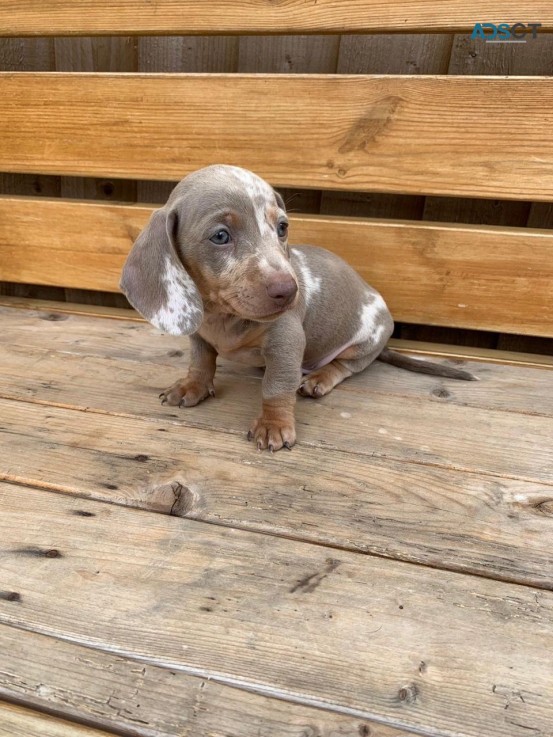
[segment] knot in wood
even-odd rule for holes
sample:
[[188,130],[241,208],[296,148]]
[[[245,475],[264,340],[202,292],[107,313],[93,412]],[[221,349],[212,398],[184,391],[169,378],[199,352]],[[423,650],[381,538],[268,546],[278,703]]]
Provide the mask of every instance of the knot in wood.
[[541,501],[534,505],[534,510],[542,515],[549,516],[553,517],[553,499],[548,499]]
[[413,683],[400,689],[398,693],[398,697],[401,702],[408,703],[412,703],[416,701],[418,693],[417,687]]

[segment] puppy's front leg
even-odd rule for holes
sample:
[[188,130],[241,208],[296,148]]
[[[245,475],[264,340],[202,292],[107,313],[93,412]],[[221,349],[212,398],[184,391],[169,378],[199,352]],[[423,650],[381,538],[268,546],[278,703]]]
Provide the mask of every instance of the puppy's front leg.
[[161,399],[162,405],[166,403],[173,406],[189,407],[194,406],[207,397],[215,395],[213,380],[215,374],[217,353],[214,348],[197,334],[190,335],[191,359],[188,374],[185,378],[180,379],[159,395]]
[[262,412],[252,425],[248,434],[248,439],[253,439],[259,449],[279,450],[283,447],[290,449],[296,443],[295,422],[294,413],[297,389],[301,376],[301,368],[305,346],[305,335],[299,317],[289,313],[282,317],[268,330],[263,347],[266,369],[262,384]]

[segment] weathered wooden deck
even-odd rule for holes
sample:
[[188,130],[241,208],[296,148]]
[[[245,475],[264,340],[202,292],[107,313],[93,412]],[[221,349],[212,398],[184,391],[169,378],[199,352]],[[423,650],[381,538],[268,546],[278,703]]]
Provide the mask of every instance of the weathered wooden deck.
[[546,369],[479,363],[467,364],[482,381],[464,383],[411,374],[381,364],[348,381],[323,400],[298,399],[298,444],[292,452],[258,453],[244,436],[259,404],[259,372],[222,363],[217,376],[217,398],[188,411],[159,406],[158,393],[186,370],[186,340],[161,336],[146,323],[0,308],[0,550],[0,697],[17,703],[0,705],[0,735],[100,735],[75,721],[119,734],[255,737],[398,737],[412,734],[493,737],[546,737],[553,734],[553,373]]

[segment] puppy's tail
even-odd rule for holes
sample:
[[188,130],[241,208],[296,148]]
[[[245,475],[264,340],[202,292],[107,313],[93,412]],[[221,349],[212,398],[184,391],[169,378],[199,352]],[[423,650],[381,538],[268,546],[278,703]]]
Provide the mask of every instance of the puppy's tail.
[[378,360],[400,368],[415,372],[455,379],[469,381],[475,381],[479,379],[473,375],[466,371],[420,359],[412,358],[403,354],[384,348],[380,355],[378,356]]

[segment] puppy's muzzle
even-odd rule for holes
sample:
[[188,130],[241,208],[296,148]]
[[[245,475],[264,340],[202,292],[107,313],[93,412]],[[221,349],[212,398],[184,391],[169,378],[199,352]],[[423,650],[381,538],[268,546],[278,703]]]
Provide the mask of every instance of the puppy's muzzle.
[[276,275],[267,285],[267,294],[273,301],[276,307],[281,309],[291,304],[295,298],[298,291],[298,286],[294,278],[290,274],[282,272]]

